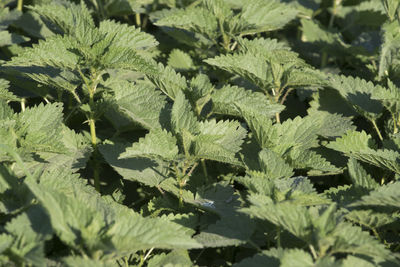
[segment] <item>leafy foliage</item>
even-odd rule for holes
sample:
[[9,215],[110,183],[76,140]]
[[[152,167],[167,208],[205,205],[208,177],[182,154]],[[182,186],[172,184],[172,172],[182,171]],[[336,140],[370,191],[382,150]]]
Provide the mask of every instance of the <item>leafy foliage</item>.
[[369,266],[400,266],[400,226],[400,78],[399,50],[400,6],[397,0],[344,1],[298,0],[188,0],[16,1],[0,1],[0,193],[0,266]]

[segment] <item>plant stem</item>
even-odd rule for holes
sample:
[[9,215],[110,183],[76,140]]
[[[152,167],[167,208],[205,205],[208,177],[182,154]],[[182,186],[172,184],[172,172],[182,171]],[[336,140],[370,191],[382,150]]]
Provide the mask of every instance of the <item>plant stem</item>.
[[[100,193],[100,168],[97,156],[98,151],[97,150],[97,139],[95,123],[95,106],[94,97],[97,87],[98,80],[100,76],[93,71],[91,76],[92,78],[90,84],[78,66],[78,70],[89,92],[89,101],[90,113],[88,119],[90,129],[91,139],[92,146],[94,151],[92,156],[93,160],[93,172],[94,186],[96,191]],[[78,102],[79,97],[75,94],[72,95],[76,96]]]
[[206,165],[205,160],[206,159],[201,159],[201,163],[204,176],[205,177],[205,181],[208,181],[208,174]]
[[94,114],[93,110],[94,106],[94,98],[93,100],[94,94],[95,93],[91,92],[90,93],[89,105],[91,109],[91,113],[89,118],[89,122],[92,146],[94,150],[93,155],[93,166],[94,186],[96,190],[96,191],[100,193],[100,181],[99,174],[100,176],[99,169],[99,163],[97,159],[97,138],[96,131]]
[[186,7],[188,8],[192,8],[196,6],[202,2],[202,0],[197,0],[195,1]]
[[309,247],[312,255],[315,261],[316,259],[317,261],[318,257],[316,253],[314,246],[310,244]]
[[[331,29],[333,26],[334,20],[337,13],[337,10],[339,6],[340,5],[342,0],[333,0],[333,4],[331,17],[330,17],[328,25],[328,29]],[[328,61],[328,54],[325,50],[322,54],[321,61],[321,68],[325,67],[327,65]]]
[[383,141],[383,138],[381,133],[375,121],[376,120],[371,120],[372,123],[377,133],[380,140]]
[[144,258],[144,261],[146,261],[146,260],[150,255],[154,249],[154,247],[150,249],[146,254]]
[[223,23],[222,19],[219,19],[219,27],[222,34],[223,40],[223,47],[224,47],[226,51],[230,51],[230,39],[229,37],[225,32],[223,25]]
[[280,115],[281,114],[277,113],[275,114],[276,120],[276,122],[280,124],[281,123],[280,119]]
[[21,111],[24,112],[26,108],[26,99],[24,98],[22,98],[20,102],[21,104]]
[[139,27],[137,28],[141,28],[141,20],[140,13],[136,13],[135,15],[136,25]]
[[78,103],[81,104],[81,101],[79,97],[75,91],[72,91],[71,93]]
[[17,10],[22,12],[23,8],[23,0],[18,0],[17,5]]
[[328,28],[332,28],[334,21],[335,16],[336,16],[338,6],[340,5],[342,0],[333,0],[333,8],[331,16],[329,21]]
[[277,247],[280,248],[281,246],[281,241],[280,232],[280,228],[281,227],[277,226]]
[[398,133],[397,122],[395,115],[392,113],[391,113],[393,121],[393,127],[394,125],[393,134],[394,134]]

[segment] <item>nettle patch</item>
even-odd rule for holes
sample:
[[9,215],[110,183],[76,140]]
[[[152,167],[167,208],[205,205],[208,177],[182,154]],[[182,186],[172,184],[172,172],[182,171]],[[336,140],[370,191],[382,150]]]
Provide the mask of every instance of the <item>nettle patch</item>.
[[0,266],[336,266],[400,266],[400,2],[396,0],[298,0],[165,0],[39,1],[5,0],[0,6]]

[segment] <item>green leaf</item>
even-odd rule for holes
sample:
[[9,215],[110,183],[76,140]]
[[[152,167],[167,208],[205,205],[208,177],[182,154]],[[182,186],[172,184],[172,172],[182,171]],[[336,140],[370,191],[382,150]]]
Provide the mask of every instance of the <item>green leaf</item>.
[[371,82],[366,81],[357,77],[356,78],[343,76],[335,76],[331,75],[329,78],[329,85],[340,93],[344,99],[346,99],[352,106],[360,115],[364,116],[370,120],[375,120],[381,116],[382,106],[379,101],[372,99],[372,96],[378,91],[382,90],[382,87],[376,86]]
[[259,154],[259,158],[261,169],[266,175],[269,179],[273,179],[288,178],[292,176],[293,176],[294,172],[293,173],[293,168],[286,163],[278,154],[272,151],[267,149],[263,149]]
[[171,120],[174,132],[177,134],[184,130],[194,134],[198,132],[199,124],[195,115],[189,102],[185,97],[184,93],[182,91],[178,91],[172,108],[171,115]]
[[373,206],[389,208],[394,208],[398,210],[400,207],[400,201],[399,203],[400,193],[399,189],[400,185],[399,181],[391,184],[384,185],[370,192],[369,194],[362,197],[361,200],[355,202],[350,205],[354,207],[361,206]]
[[148,75],[148,78],[162,91],[171,99],[175,99],[179,91],[183,91],[186,89],[187,85],[186,79],[182,76],[174,71],[171,67],[167,66],[164,67],[160,62],[157,66],[157,73]]
[[161,128],[161,123],[162,113],[166,105],[166,97],[159,94],[161,93],[149,84],[141,83],[136,84],[125,81],[115,80],[106,82],[106,86],[110,88],[114,93],[114,95],[118,108],[132,120],[145,128],[150,130],[153,129]]
[[181,50],[177,49],[173,49],[169,55],[168,60],[168,65],[179,71],[186,71],[193,70],[195,67],[192,59],[189,54],[186,53]]
[[392,66],[397,63],[397,54],[400,48],[400,35],[397,30],[400,25],[398,21],[394,20],[395,21],[385,23],[382,27],[383,37],[383,43],[381,47],[379,58],[379,67],[378,72],[379,78],[383,78],[384,76],[388,76]]
[[183,250],[175,250],[167,254],[163,253],[155,256],[148,261],[148,267],[168,266],[173,267],[187,266],[191,266],[193,265],[191,261],[187,251]]
[[14,257],[16,257],[27,264],[39,265],[43,266],[46,262],[45,255],[44,242],[49,239],[50,239],[53,233],[47,217],[43,209],[38,206],[34,206],[24,213],[16,217],[5,225],[5,230],[14,237],[14,241],[12,245],[9,249],[9,253]]
[[211,97],[213,105],[213,113],[237,116],[241,116],[241,112],[245,112],[250,113],[255,115],[253,116],[261,115],[259,116],[273,117],[276,113],[280,113],[284,108],[284,106],[277,104],[272,104],[268,98],[268,97],[261,93],[257,92],[253,92],[240,87],[227,85],[219,89],[214,90]]
[[155,130],[151,130],[144,138],[140,138],[138,142],[132,144],[132,146],[127,148],[125,152],[118,159],[133,158],[137,157],[148,158],[160,158],[168,160],[173,160],[177,158],[179,152],[176,144],[177,140],[173,135],[165,130],[157,129]]
[[236,153],[240,151],[243,140],[246,136],[247,132],[237,121],[222,121],[210,120],[199,123],[199,134],[194,138],[193,145],[193,153],[197,158],[206,159],[229,163],[239,165],[241,165],[239,161],[236,157]]
[[124,179],[132,181],[137,181],[146,185],[151,186],[157,186],[164,180],[168,177],[169,170],[168,166],[164,161],[160,160],[151,159],[143,158],[133,158],[119,159],[119,157],[125,150],[133,144],[113,143],[107,140],[103,145],[99,146],[99,150],[105,159],[107,163],[111,165],[115,171],[117,171]]
[[137,50],[146,50],[154,47],[158,45],[157,40],[151,35],[140,31],[140,29],[113,21],[109,20],[105,20],[100,22],[99,28],[99,32],[105,35],[109,34],[113,34],[112,46],[119,47],[123,47],[132,49]]
[[118,267],[119,265],[115,260],[105,261],[104,259],[100,260],[88,259],[90,258],[75,256],[70,256],[62,258],[62,261],[66,266],[71,267],[78,266],[97,267]]
[[153,15],[153,21],[155,21],[155,25],[160,26],[176,27],[177,28],[195,32],[202,33],[210,39],[215,38],[218,27],[217,18],[208,10],[204,8],[198,7],[182,9],[175,9],[163,10]]
[[390,170],[396,173],[400,173],[400,166],[399,161],[400,155],[397,151],[385,149],[376,149],[376,145],[371,136],[366,134],[364,131],[360,132],[356,131],[349,131],[348,133],[340,138],[337,138],[336,141],[330,142],[326,147],[342,152],[347,156],[358,160],[363,161],[376,166]]
[[[37,13],[42,17],[54,24],[65,33],[70,34],[74,34],[78,39],[83,40],[84,38],[86,28],[94,27],[94,22],[91,15],[89,10],[83,2],[79,5],[73,3],[67,2],[63,2],[61,3],[50,3],[42,5],[36,5],[29,8]],[[86,36],[88,41],[91,39],[91,36]]]
[[[9,86],[9,82],[7,80],[1,79],[0,80],[0,100],[9,101],[19,101],[21,100],[17,95],[16,97],[13,93],[8,90]],[[1,119],[1,115],[0,117]]]
[[261,32],[266,31],[271,31],[279,29],[283,27],[297,16],[297,10],[291,6],[287,4],[282,3],[278,1],[251,0],[247,2],[244,6],[240,17],[251,25],[248,29],[241,33],[246,34]]
[[62,240],[67,244],[78,249],[85,249],[96,259],[96,255],[100,255],[104,253],[107,257],[124,256],[130,254],[138,250],[143,250],[152,248],[171,249],[178,249],[199,248],[202,246],[187,235],[182,227],[176,224],[160,218],[145,218],[126,207],[113,202],[107,202],[96,193],[85,192],[82,190],[76,190],[69,196],[57,191],[54,187],[48,186],[40,185],[32,181],[25,181],[34,194],[45,208],[50,218],[52,226],[59,237]]
[[369,232],[362,231],[360,227],[355,227],[348,223],[344,223],[335,228],[334,235],[337,241],[332,247],[332,251],[338,253],[342,253],[359,254],[371,257],[384,258],[394,260],[394,255],[390,251],[386,249],[384,245],[382,244],[368,233]]
[[215,66],[227,71],[238,75],[244,77],[255,84],[261,88],[265,88],[267,79],[267,70],[268,66],[264,58],[247,53],[249,54],[242,54],[224,55],[218,56],[214,58],[203,60],[207,63],[213,66]]
[[371,190],[373,190],[379,187],[379,185],[366,171],[354,158],[350,158],[348,162],[348,168],[349,174],[353,184],[356,186],[364,188]]
[[376,212],[372,210],[352,210],[350,213],[346,214],[346,219],[352,222],[368,228],[371,229],[376,229],[381,227],[392,223],[396,221],[394,217],[389,214],[378,212]]
[[30,38],[19,35],[14,33],[10,33],[7,31],[1,31],[0,29],[0,47],[5,46],[13,45],[14,44],[18,44],[30,41]]
[[62,109],[62,105],[58,103],[50,104],[45,105],[41,104],[35,107],[29,108],[17,115],[16,134],[20,136],[19,141],[21,146],[37,151],[62,152],[65,148],[61,141],[62,137],[62,132],[61,128],[63,119]]
[[193,237],[206,247],[235,246],[247,243],[254,232],[255,228],[254,222],[246,215],[238,212],[238,208],[243,204],[243,200],[234,192],[233,188],[223,181],[222,183],[210,185],[199,189],[196,195],[195,200],[190,202],[198,207],[212,212],[217,214],[220,219],[214,223],[210,224],[206,229],[202,229],[201,233]]

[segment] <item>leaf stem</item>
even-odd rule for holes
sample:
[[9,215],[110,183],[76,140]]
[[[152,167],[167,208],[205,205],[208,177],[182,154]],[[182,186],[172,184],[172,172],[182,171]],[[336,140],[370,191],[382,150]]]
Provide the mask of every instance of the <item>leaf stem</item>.
[[26,108],[26,99],[24,98],[22,98],[20,102],[21,106],[21,111],[24,112]]
[[383,141],[383,138],[381,133],[375,121],[376,120],[371,120],[372,123],[377,133],[380,140]]
[[223,46],[226,51],[230,51],[230,39],[228,35],[226,34],[223,26],[223,22],[222,19],[219,19],[219,27],[222,35],[223,41]]
[[195,1],[186,7],[188,8],[192,8],[196,6],[202,2],[202,0],[197,0]]
[[136,13],[135,16],[136,26],[137,24],[138,28],[141,28],[141,18],[140,13]]
[[395,115],[396,114],[391,113],[393,121],[393,127],[394,125],[393,134],[394,134],[398,133],[397,122]]
[[154,249],[154,247],[150,249],[146,254],[144,258],[144,261],[146,261],[146,260],[150,255]]
[[329,21],[328,28],[332,28],[334,21],[335,16],[336,16],[338,6],[340,5],[342,0],[333,0],[333,8],[331,16]]
[[314,259],[315,260],[319,259],[318,258],[317,254],[313,245],[310,244],[309,247],[312,255]]
[[280,226],[277,226],[277,247],[280,248],[281,248],[281,243],[280,230]]
[[208,174],[206,165],[205,160],[206,159],[201,159],[201,163],[204,176],[206,182],[208,182]]
[[17,10],[22,12],[23,8],[23,0],[18,0],[17,5]]
[[280,114],[277,112],[276,114],[275,112],[276,122],[280,124],[281,123],[280,118]]

